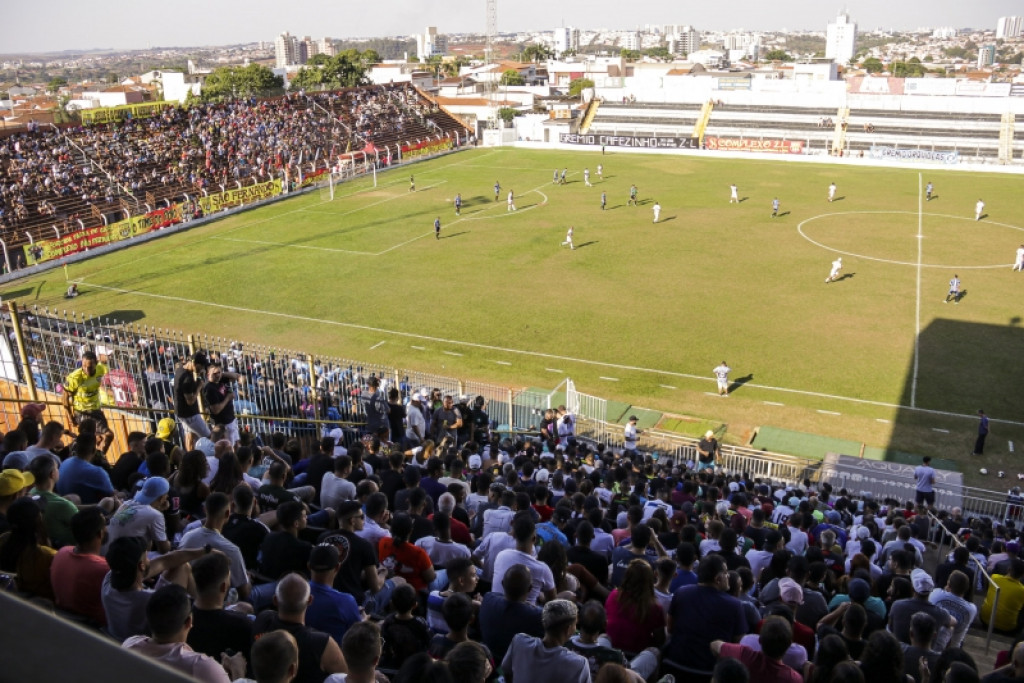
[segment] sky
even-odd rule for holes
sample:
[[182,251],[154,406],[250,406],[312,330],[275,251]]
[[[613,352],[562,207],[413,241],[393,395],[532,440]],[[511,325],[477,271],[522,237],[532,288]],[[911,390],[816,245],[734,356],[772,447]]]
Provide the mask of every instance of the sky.
[[[157,46],[198,46],[271,41],[284,30],[300,36],[341,38],[410,35],[432,24],[441,33],[484,32],[486,0],[385,0],[367,5],[349,0],[102,0],[93,3],[80,0],[46,0],[44,11],[33,2],[6,0],[0,12],[5,29],[0,33],[0,54],[29,53],[99,48],[142,49]],[[700,30],[822,30],[845,5],[819,0],[732,0],[726,3],[691,0],[644,0],[636,5],[615,0],[562,0],[553,7],[550,0],[498,0],[497,15],[499,32],[547,30],[563,25],[586,29],[629,29],[651,24],[689,24]],[[859,0],[849,4],[851,18],[863,30],[890,28],[908,30],[922,27],[995,28],[998,17],[1024,13],[1024,0]]]

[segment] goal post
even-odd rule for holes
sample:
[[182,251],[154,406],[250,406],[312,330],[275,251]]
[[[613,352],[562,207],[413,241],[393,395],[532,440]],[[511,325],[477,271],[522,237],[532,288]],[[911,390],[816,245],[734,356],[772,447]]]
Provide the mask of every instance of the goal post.
[[335,189],[338,184],[353,178],[372,173],[374,187],[376,187],[376,154],[362,150],[339,154],[331,165],[327,183],[321,186],[321,200],[326,201],[332,201],[335,196]]

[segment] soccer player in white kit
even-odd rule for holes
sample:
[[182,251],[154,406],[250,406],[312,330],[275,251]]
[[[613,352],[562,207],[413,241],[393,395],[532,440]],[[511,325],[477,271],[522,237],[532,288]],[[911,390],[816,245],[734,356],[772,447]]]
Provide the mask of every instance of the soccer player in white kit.
[[777,217],[780,203],[777,197],[772,200],[772,211],[771,218]]
[[828,283],[835,280],[842,267],[842,258],[838,257],[832,264],[830,274],[828,278],[826,278],[825,283]]
[[713,369],[713,372],[716,378],[718,389],[719,396],[727,396],[729,386],[728,375],[731,369],[723,359],[721,364]]
[[833,202],[837,188],[834,182],[830,184],[828,191],[828,202]]
[[592,185],[590,181],[590,173],[589,168],[585,168],[584,172],[584,176],[585,186],[592,187]]
[[565,241],[561,243],[561,247],[567,245],[574,251],[573,239],[574,227],[570,226],[567,232]]
[[660,205],[656,200],[653,206],[653,215],[654,213],[653,223],[657,223],[659,220],[661,209]]
[[603,179],[603,166],[600,164],[598,164],[597,169],[597,174],[600,179]]
[[949,291],[943,303],[948,303],[951,298],[955,304],[959,304],[960,286],[960,281],[957,274],[954,274],[954,276],[949,283]]
[[507,211],[516,211],[516,208],[514,204],[514,190],[509,190],[507,197]]
[[729,203],[739,203],[738,196],[738,187],[734,184],[730,184],[730,198]]
[[1012,271],[1024,271],[1024,243],[1016,250],[1016,259]]
[[984,211],[985,205],[983,200],[979,199],[976,204],[975,211],[975,220],[979,221]]

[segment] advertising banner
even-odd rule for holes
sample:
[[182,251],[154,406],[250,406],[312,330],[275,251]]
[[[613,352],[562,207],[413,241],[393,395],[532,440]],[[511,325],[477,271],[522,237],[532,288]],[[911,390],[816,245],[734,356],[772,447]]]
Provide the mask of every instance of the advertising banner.
[[950,164],[956,164],[959,160],[959,154],[956,150],[948,151],[901,149],[885,146],[874,146],[869,151],[869,157],[876,159],[886,159],[920,161],[925,161]]
[[67,234],[58,239],[38,240],[32,245],[24,245],[26,263],[31,264],[47,261],[133,237],[181,222],[183,214],[181,205],[175,204],[171,206],[104,226],[90,228]]
[[445,138],[440,140],[432,140],[424,141],[415,145],[403,146],[401,151],[403,159],[410,159],[422,156],[426,156],[442,152],[453,148],[453,141],[449,138]]
[[219,211],[226,207],[252,203],[261,200],[277,195],[280,191],[280,181],[273,180],[250,186],[228,190],[199,198],[198,202],[204,213],[207,214]]
[[704,141],[706,150],[728,151],[759,152],[789,154],[803,154],[804,141],[796,140],[760,139],[744,139],[713,137],[707,136]]
[[660,136],[623,136],[570,134],[564,133],[559,135],[559,142],[565,144],[635,148],[688,149],[699,149],[699,138]]
[[313,185],[322,180],[326,179],[328,170],[321,168],[314,172],[303,176],[303,180],[298,187],[304,188]]

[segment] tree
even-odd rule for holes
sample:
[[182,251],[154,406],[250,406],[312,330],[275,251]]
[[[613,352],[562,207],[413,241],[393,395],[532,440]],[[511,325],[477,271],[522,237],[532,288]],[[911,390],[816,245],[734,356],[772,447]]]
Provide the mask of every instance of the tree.
[[771,61],[792,62],[793,58],[789,53],[781,49],[775,49],[768,51],[764,56],[765,61]]
[[620,52],[620,56],[628,61],[636,61],[640,59],[642,55],[641,55],[640,51],[636,50],[622,49]]
[[50,93],[57,93],[62,87],[67,86],[68,82],[66,78],[60,77],[53,77],[48,83],[46,87],[46,91]]
[[871,56],[870,58],[865,59],[862,65],[865,70],[869,73],[880,73],[886,69],[880,60]]
[[283,88],[284,83],[282,77],[274,75],[270,69],[262,65],[254,63],[244,67],[233,66],[221,67],[213,71],[207,78],[203,86],[202,96],[205,101],[237,97],[247,97],[255,95],[268,95]]
[[506,122],[510,122],[517,116],[521,115],[521,112],[514,108],[510,107],[503,107],[498,110],[497,114],[499,118]]
[[502,75],[500,82],[503,85],[507,85],[518,86],[525,85],[525,80],[521,74],[516,70],[510,69],[505,71]]
[[569,95],[574,96],[578,96],[584,89],[593,88],[595,84],[593,80],[581,77],[572,80],[569,85]]
[[531,44],[524,49],[522,55],[522,60],[537,63],[546,61],[554,56],[553,50],[546,45]]
[[323,53],[319,53],[307,59],[306,66],[321,66],[326,64],[330,61],[331,57],[328,55]]
[[667,47],[663,46],[658,46],[644,51],[644,54],[650,57],[661,59],[671,59],[672,56]]

